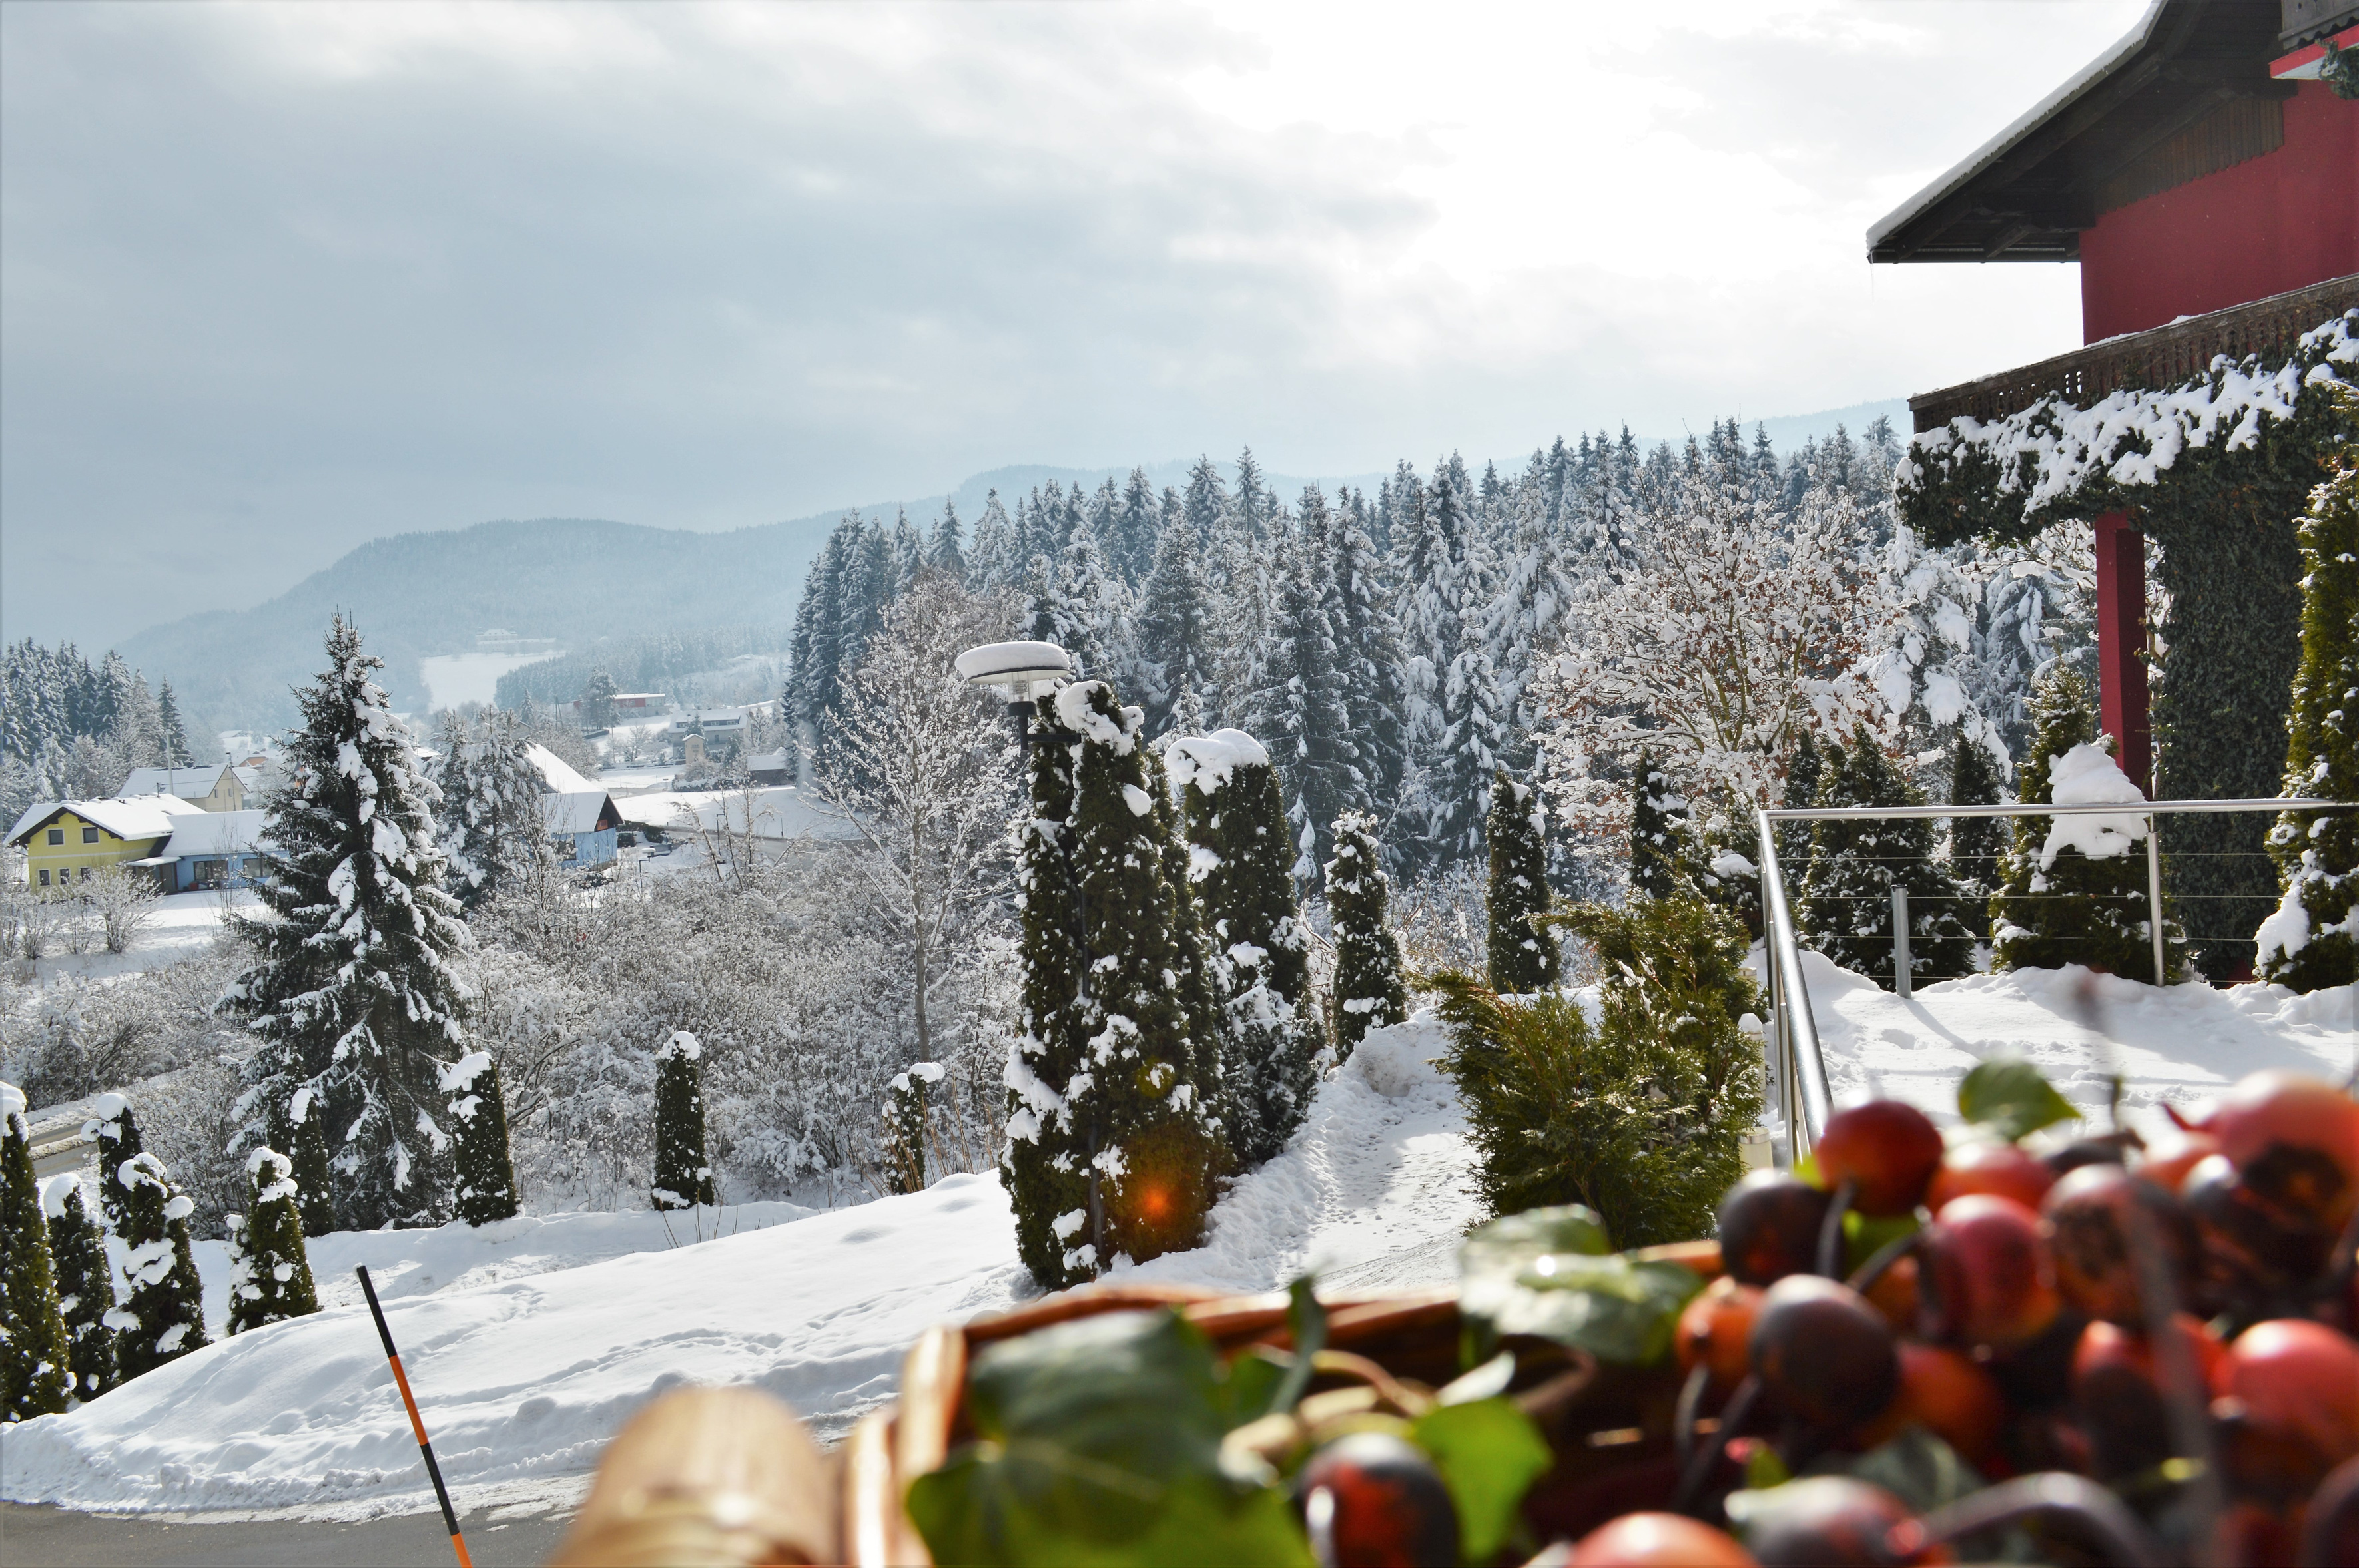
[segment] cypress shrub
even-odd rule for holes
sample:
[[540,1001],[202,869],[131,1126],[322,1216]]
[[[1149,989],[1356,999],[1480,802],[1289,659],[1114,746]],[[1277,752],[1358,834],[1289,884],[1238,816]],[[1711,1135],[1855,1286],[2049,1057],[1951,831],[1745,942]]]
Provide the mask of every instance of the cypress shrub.
[[83,1131],[95,1139],[101,1206],[106,1228],[119,1238],[128,1236],[129,1213],[125,1201],[126,1189],[115,1179],[125,1162],[144,1152],[144,1142],[134,1111],[121,1094],[103,1093],[92,1098],[93,1119],[85,1122]]
[[110,1390],[116,1384],[115,1333],[106,1321],[116,1306],[114,1283],[101,1229],[90,1216],[78,1176],[58,1177],[44,1189],[44,1205],[60,1308],[68,1341],[72,1393],[84,1401]]
[[929,1120],[928,1087],[942,1078],[945,1070],[938,1064],[924,1061],[896,1076],[888,1085],[885,1113],[886,1176],[887,1191],[895,1196],[917,1193],[926,1189]]
[[290,1158],[266,1147],[253,1150],[246,1158],[251,1188],[247,1214],[233,1227],[234,1274],[230,1292],[227,1333],[234,1335],[282,1320],[315,1313],[320,1309],[310,1268]]
[[[1221,1007],[1220,1077],[1223,1098],[1216,1108],[1230,1151],[1248,1168],[1280,1152],[1307,1114],[1318,1079],[1323,1035],[1310,992],[1307,933],[1295,905],[1291,869],[1294,857],[1275,770],[1262,746],[1242,731],[1225,728],[1211,735],[1176,741],[1167,752],[1167,763],[1180,787],[1190,851],[1189,876],[1201,914],[1214,988]],[[1176,930],[1168,939],[1177,947],[1185,938]]]
[[[1951,820],[1947,859],[1950,873],[1970,903],[1961,907],[1961,920],[1979,940],[1988,942],[1988,900],[2002,880],[2002,860],[2009,838],[2008,819],[2001,817],[1964,817]],[[1951,757],[1950,802],[1961,805],[1996,805],[2003,800],[1999,770],[1987,747],[1962,733],[1954,744]]]
[[1537,922],[1549,908],[1543,809],[1533,788],[1512,778],[1506,770],[1496,770],[1485,829],[1489,850],[1486,953],[1489,986],[1505,994],[1527,994],[1553,989],[1558,981],[1560,960],[1553,935]]
[[1720,1198],[1744,1171],[1742,1143],[1763,1111],[1758,1047],[1737,1028],[1740,1015],[1758,1009],[1757,991],[1743,968],[1747,944],[1736,922],[1689,894],[1669,900],[1633,899],[1625,909],[1578,904],[1553,918],[1592,943],[1607,974],[1592,1019],[1582,998],[1554,991],[1513,1000],[1463,973],[1434,977],[1437,1009],[1451,1035],[1441,1065],[1459,1086],[1477,1154],[1476,1186],[1492,1214],[1506,1215],[1551,1204],[1582,1203],[1599,1212],[1615,1246],[1628,1248],[1709,1235]]
[[1334,980],[1336,1054],[1344,1061],[1369,1029],[1400,1023],[1408,1017],[1399,942],[1387,923],[1388,882],[1378,854],[1376,820],[1368,813],[1352,810],[1337,816],[1332,836],[1336,852],[1324,868],[1337,960]]
[[[2299,529],[2304,571],[2300,654],[2288,721],[2289,745],[2283,787],[2287,795],[2359,802],[2359,465],[2349,465],[2315,492]],[[2302,992],[2359,980],[2359,813],[2288,812],[2273,824],[2268,841],[2283,891],[2278,909],[2263,923],[2256,936],[2261,978]]]
[[1656,767],[1652,753],[1641,752],[1635,770],[1629,849],[1629,887],[1634,895],[1658,899],[1669,898],[1679,892],[1682,877],[1682,839],[1685,822],[1685,805],[1672,790],[1670,779]]
[[466,1054],[441,1075],[440,1087],[446,1097],[454,1133],[454,1209],[457,1217],[473,1227],[515,1217],[520,1211],[498,1068],[487,1052],[478,1049]]
[[706,1153],[706,1132],[701,1081],[701,1046],[693,1033],[678,1030],[657,1053],[658,1072],[655,1115],[655,1166],[651,1199],[656,1209],[677,1209],[716,1205],[712,1173]]
[[115,1347],[121,1379],[130,1379],[210,1343],[203,1323],[201,1282],[192,1257],[187,1218],[193,1207],[154,1155],[144,1152],[128,1158],[110,1175],[125,1221],[116,1234],[127,1250],[123,1270],[129,1294],[112,1317],[120,1333]]
[[289,1152],[302,1225],[307,1237],[322,1236],[337,1228],[325,1139],[321,1125],[318,1096],[307,1086],[295,1088],[266,1121],[267,1146]]
[[[1812,946],[1840,966],[1874,979],[1887,990],[1896,987],[1890,889],[1904,885],[1909,893],[1910,963],[1912,984],[1957,978],[1973,971],[1973,937],[1960,916],[1966,896],[1934,858],[1934,823],[1930,819],[1871,820],[1822,820],[1815,824],[1810,873],[1803,886],[1799,922]],[[1828,748],[1817,804],[1821,806],[1921,805],[1924,800],[1863,727],[1848,746]]]
[[33,1169],[25,1097],[14,1085],[0,1085],[0,1241],[5,1244],[0,1254],[0,1421],[11,1422],[67,1410],[71,1389],[71,1346],[60,1310],[46,1221]]
[[[1814,803],[1822,771],[1822,754],[1810,731],[1804,729],[1788,758],[1780,806],[1791,809],[1808,808]],[[1785,885],[1790,890],[1799,890],[1808,876],[1812,825],[1806,822],[1782,824],[1777,838],[1777,849]]]

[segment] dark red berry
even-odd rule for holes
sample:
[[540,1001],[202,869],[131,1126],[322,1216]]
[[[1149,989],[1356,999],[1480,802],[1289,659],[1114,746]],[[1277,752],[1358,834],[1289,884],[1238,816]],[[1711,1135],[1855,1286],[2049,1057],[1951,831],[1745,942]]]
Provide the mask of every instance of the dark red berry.
[[1305,1465],[1298,1487],[1314,1544],[1323,1540],[1330,1549],[1325,1560],[1341,1568],[1453,1568],[1459,1560],[1460,1532],[1454,1506],[1444,1483],[1423,1453],[1408,1442],[1384,1433],[1365,1432],[1344,1435],[1319,1450]]
[[1829,1194],[1780,1171],[1764,1170],[1749,1173],[1724,1196],[1718,1217],[1723,1270],[1740,1283],[1765,1286],[1791,1274],[1814,1271],[1821,1230],[1832,1200]]
[[1940,1132],[1920,1109],[1903,1102],[1883,1098],[1847,1108],[1831,1116],[1813,1151],[1821,1176],[1831,1191],[1850,1181],[1854,1186],[1853,1206],[1863,1214],[1881,1217],[1910,1213],[1921,1203],[1945,1152]]
[[1826,1433],[1844,1433],[1884,1411],[1899,1386],[1899,1368],[1893,1334],[1883,1317],[1864,1297],[1841,1283],[1818,1276],[1795,1274],[1765,1291],[1749,1343],[1751,1363],[1767,1395],[1779,1410]]

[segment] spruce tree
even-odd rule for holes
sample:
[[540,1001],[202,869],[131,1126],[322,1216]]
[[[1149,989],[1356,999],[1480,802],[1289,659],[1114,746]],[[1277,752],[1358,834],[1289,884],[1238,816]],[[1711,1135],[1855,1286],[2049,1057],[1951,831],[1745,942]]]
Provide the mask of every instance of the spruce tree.
[[0,1421],[12,1422],[66,1410],[71,1391],[71,1345],[61,1314],[46,1221],[32,1164],[25,1096],[13,1085],[0,1084],[0,1240],[5,1243],[0,1253]]
[[163,754],[160,761],[168,767],[187,765],[193,760],[187,739],[184,721],[169,680],[166,678],[159,682],[158,703],[159,738]]
[[336,1228],[330,1166],[317,1096],[308,1087],[299,1087],[276,1104],[264,1121],[265,1142],[270,1147],[288,1151],[292,1165],[291,1179],[297,1184],[300,1217],[306,1236],[317,1238]]
[[320,1311],[307,1253],[289,1157],[262,1146],[248,1154],[249,1195],[247,1212],[233,1232],[234,1267],[225,1329],[232,1335]]
[[1286,807],[1292,876],[1301,885],[1316,882],[1327,824],[1359,797],[1363,776],[1332,634],[1309,549],[1287,547],[1277,561],[1277,591],[1267,634],[1256,652],[1245,706],[1244,729],[1261,739],[1270,754]]
[[443,883],[446,865],[430,815],[440,793],[414,769],[408,734],[373,676],[383,663],[364,651],[358,631],[338,614],[325,640],[330,666],[299,695],[305,723],[290,739],[285,764],[292,784],[274,798],[265,830],[276,847],[271,878],[260,891],[271,918],[245,922],[244,934],[258,956],[231,993],[265,1043],[250,1069],[266,1105],[307,1086],[322,1100],[340,1222],[350,1228],[439,1224],[450,1212],[451,1171],[437,1081],[440,1068],[466,1050],[465,989],[451,963],[471,939]]
[[473,910],[487,898],[523,883],[548,849],[544,781],[530,755],[530,741],[514,712],[492,711],[473,721],[446,710],[436,733],[439,754],[429,773],[440,795],[436,814],[440,843],[447,862],[446,887],[462,906]]
[[[1122,707],[1108,683],[1090,680],[1062,687],[1055,696],[1060,723],[1082,739],[1074,780],[1072,860],[1080,893],[1083,989],[1077,1024],[1088,1057],[1065,1093],[1087,1144],[1094,1183],[1093,1233],[1077,1250],[1083,1267],[1097,1272],[1125,1256],[1137,1261],[1197,1244],[1210,1204],[1217,1154],[1196,1070],[1208,1044],[1196,1039],[1197,1020],[1172,981],[1187,966],[1186,931],[1173,921],[1164,890],[1169,836],[1156,810],[1139,709]],[[1262,823],[1278,835],[1283,831],[1273,783],[1260,799]],[[1284,945],[1274,942],[1269,965],[1282,961]]]
[[[1960,918],[1965,896],[1935,859],[1934,824],[1929,819],[1832,819],[1815,823],[1809,874],[1802,887],[1799,923],[1810,946],[1839,966],[1873,979],[1886,989],[1897,988],[1891,888],[1903,885],[1908,890],[1911,985],[1960,977],[1973,972],[1973,935]],[[1827,748],[1816,805],[1822,807],[1922,805],[1924,799],[1863,726],[1849,745]]]
[[1172,730],[1182,691],[1192,691],[1200,701],[1216,688],[1212,629],[1213,607],[1202,570],[1200,538],[1195,529],[1184,524],[1165,528],[1157,544],[1137,620],[1140,666],[1147,680],[1145,719],[1150,736],[1158,737]]
[[1201,915],[1222,1018],[1220,1061],[1224,1097],[1218,1108],[1229,1147],[1244,1166],[1256,1166],[1281,1150],[1306,1116],[1316,1087],[1323,1036],[1310,987],[1308,935],[1294,902],[1291,870],[1294,854],[1274,767],[1262,745],[1240,730],[1225,730],[1173,744],[1166,757],[1180,788],[1190,853],[1190,878]]
[[[2017,817],[1991,908],[1994,967],[1999,969],[2054,968],[2074,963],[2128,979],[2152,979],[2153,965],[2143,817],[2125,816]],[[2054,800],[2060,786],[2067,797],[2144,799],[2110,762],[2108,740],[2100,735],[2085,678],[2061,665],[2033,687],[2033,744],[2019,774],[2020,799],[2027,804]],[[2183,941],[2166,914],[2166,979],[2176,980],[2183,964]],[[2083,846],[2104,851],[2093,858]]]
[[619,688],[611,674],[602,666],[593,669],[585,683],[580,705],[581,722],[584,728],[601,730],[612,729],[616,714],[614,699]]
[[[1948,868],[1969,903],[1961,908],[1961,919],[1980,941],[1988,942],[1988,898],[2000,883],[2001,862],[2007,842],[2007,818],[1992,816],[1952,818],[1949,836]],[[1961,805],[1994,805],[2002,802],[2000,773],[1986,745],[1962,733],[1954,743],[1951,759],[1950,803]]]
[[1656,766],[1651,752],[1640,752],[1634,769],[1629,837],[1630,849],[1629,886],[1633,895],[1659,899],[1670,897],[1681,888],[1686,804],[1673,792],[1669,778]]
[[[1822,768],[1822,755],[1810,730],[1804,729],[1789,756],[1780,805],[1788,809],[1809,808],[1815,801]],[[1776,847],[1786,888],[1798,891],[1807,880],[1812,825],[1805,821],[1782,824],[1777,836]]]
[[1554,989],[1560,967],[1554,937],[1536,918],[1547,914],[1551,898],[1546,877],[1545,811],[1534,789],[1500,770],[1495,773],[1491,806],[1485,827],[1489,850],[1487,960],[1489,985],[1501,994],[1528,994]]
[[1064,728],[1052,695],[1037,698],[1027,747],[1030,816],[1021,833],[1016,877],[1021,910],[1019,1024],[1007,1064],[1007,1136],[1000,1170],[1015,1213],[1019,1257],[1042,1290],[1057,1290],[1095,1272],[1079,1252],[1089,1220],[1088,1138],[1067,1097],[1084,1070],[1085,1053],[1079,1026],[1083,959],[1080,890],[1072,857],[1074,784],[1079,737]]
[[1345,1061],[1369,1029],[1404,1022],[1408,1015],[1399,944],[1388,923],[1388,882],[1381,862],[1375,817],[1363,811],[1340,816],[1334,826],[1335,854],[1326,866],[1328,896],[1336,955],[1334,981],[1336,1054]]
[[926,546],[925,563],[929,568],[946,574],[962,582],[966,579],[967,568],[962,525],[952,500],[946,500],[942,515],[935,524]]
[[707,1157],[706,1132],[701,1078],[701,1044],[691,1033],[677,1030],[657,1053],[654,1183],[650,1193],[654,1208],[675,1209],[716,1204],[712,1173]]
[[[2299,529],[2304,567],[2301,649],[2288,719],[2289,745],[2283,789],[2288,795],[2359,802],[2359,464],[2349,464],[2315,492]],[[2359,813],[2286,812],[2270,829],[2269,844],[2284,889],[2280,904],[2257,934],[2260,977],[2302,993],[2359,980]]]
[[116,1384],[115,1333],[106,1321],[116,1306],[112,1272],[106,1255],[103,1233],[88,1212],[79,1178],[71,1174],[57,1178],[44,1187],[44,1204],[60,1314],[68,1340],[72,1394],[87,1401]]
[[193,1259],[187,1218],[194,1207],[153,1154],[141,1152],[103,1175],[118,1191],[125,1223],[115,1232],[126,1249],[122,1270],[127,1290],[112,1320],[120,1332],[115,1346],[120,1378],[128,1380],[210,1343],[203,1323],[201,1281]]
[[440,1087],[445,1096],[454,1141],[455,1217],[474,1227],[515,1217],[520,1211],[499,1072],[487,1051],[471,1051],[441,1076]]

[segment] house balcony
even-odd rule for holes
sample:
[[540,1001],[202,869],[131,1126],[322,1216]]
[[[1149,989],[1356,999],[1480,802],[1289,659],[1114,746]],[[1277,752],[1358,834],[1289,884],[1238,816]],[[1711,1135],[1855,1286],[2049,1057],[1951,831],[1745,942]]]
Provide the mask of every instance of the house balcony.
[[2186,382],[2204,373],[2217,355],[2238,359],[2256,353],[2290,357],[2299,335],[2359,305],[2359,273],[2272,297],[2104,341],[2038,362],[1909,398],[1914,431],[1922,433],[1965,415],[1985,422],[2006,418],[2052,395],[2078,407],[2088,407],[2119,388],[2160,389]]

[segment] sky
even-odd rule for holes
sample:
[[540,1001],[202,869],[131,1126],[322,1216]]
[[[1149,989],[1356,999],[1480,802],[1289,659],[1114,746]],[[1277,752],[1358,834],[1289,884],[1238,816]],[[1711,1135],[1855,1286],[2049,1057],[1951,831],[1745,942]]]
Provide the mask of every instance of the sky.
[[193,611],[258,603],[370,537],[506,517],[591,516],[710,531],[952,489],[970,473],[1019,462],[1092,467],[1253,450],[1276,472],[1358,474],[1451,451],[1508,460],[1559,434],[1625,425],[1648,435],[1902,396],[2057,353],[2079,342],[2077,269],[2065,265],[1873,267],[1863,261],[1866,226],[1978,146],[2138,20],[2143,0],[1756,0],[1744,6],[1298,5],[0,5],[0,635],[101,644]]

